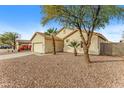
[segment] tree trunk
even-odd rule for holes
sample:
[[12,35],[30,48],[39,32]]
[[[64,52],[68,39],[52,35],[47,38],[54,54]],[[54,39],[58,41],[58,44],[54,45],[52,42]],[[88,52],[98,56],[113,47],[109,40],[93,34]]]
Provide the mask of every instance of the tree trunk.
[[13,48],[15,51],[16,47],[15,42]]
[[83,49],[84,51],[84,56],[85,62],[90,63],[91,61],[90,62],[89,52],[88,54],[89,50],[90,49]]
[[16,38],[14,36],[13,44],[14,42],[13,48],[15,51],[16,47]]
[[52,36],[53,46],[53,53],[55,56],[56,52],[56,48],[54,36]]
[[79,27],[80,38],[81,37],[83,44],[84,56],[85,62],[90,63],[90,59],[89,55],[88,51],[89,53],[89,47],[87,47],[87,44],[85,39],[82,33],[82,31]]
[[75,47],[74,50],[74,55],[77,56],[77,51]]

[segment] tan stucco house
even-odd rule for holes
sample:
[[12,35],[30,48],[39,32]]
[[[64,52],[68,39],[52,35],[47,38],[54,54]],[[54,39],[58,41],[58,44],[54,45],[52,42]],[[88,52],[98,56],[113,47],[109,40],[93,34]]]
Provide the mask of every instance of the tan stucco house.
[[[56,42],[56,49],[59,53],[60,51],[67,52],[72,52],[73,54],[73,48],[72,48],[68,46],[69,42],[74,40],[80,43],[82,43],[81,40],[80,35],[78,30],[63,28],[59,31],[58,32],[55,38]],[[53,49],[52,40],[50,36],[45,35],[45,34],[40,32],[36,32],[32,38],[31,40],[32,44],[32,51],[42,53],[48,53],[53,51]],[[102,34],[94,32],[93,35],[90,48],[89,51],[90,54],[96,54],[96,55],[100,54],[100,43],[108,42],[108,41]],[[83,49],[81,45],[77,48],[78,53],[83,53]],[[82,31],[82,32],[84,35],[86,39],[86,35],[85,31]]]
[[[41,53],[49,53],[53,52],[53,47],[52,38],[50,36],[46,35],[45,34],[40,32],[36,32],[31,39],[32,45],[32,49],[30,49],[34,52]],[[62,39],[61,39],[56,36],[55,38],[56,50],[58,52],[62,52],[63,50],[63,44],[64,44]]]

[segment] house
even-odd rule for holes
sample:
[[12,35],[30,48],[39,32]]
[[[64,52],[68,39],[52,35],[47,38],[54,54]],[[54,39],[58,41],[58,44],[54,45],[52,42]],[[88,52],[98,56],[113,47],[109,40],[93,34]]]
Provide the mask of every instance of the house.
[[[34,52],[41,53],[49,53],[53,52],[53,44],[51,36],[45,35],[45,34],[40,32],[36,32],[31,39],[32,45],[32,49],[30,49]],[[62,39],[61,39],[56,36],[55,37],[56,51],[58,52],[62,52],[63,50],[63,44],[64,44]]]
[[[82,41],[80,37],[80,34],[78,30],[70,29],[64,29],[66,28],[62,29],[58,32],[57,36],[62,39],[63,39],[64,43],[63,51],[66,52],[73,52],[73,48],[72,48],[68,46],[69,42],[74,40],[80,43],[80,45],[77,49],[78,54],[79,53],[83,53],[83,48],[81,42],[82,44]],[[91,45],[89,49],[89,54],[93,54],[98,55],[100,54],[100,43],[104,43],[109,41],[102,35],[102,34],[94,32],[92,38]],[[84,31],[82,31],[83,36],[84,34],[85,40],[86,38],[86,32]]]
[[[59,30],[55,38],[56,42],[56,50],[60,52],[60,51],[67,52],[72,52],[73,54],[73,48],[72,48],[68,46],[69,42],[73,41],[74,40],[80,43],[82,43],[81,40],[79,31],[75,29],[62,28],[60,31]],[[32,38],[31,40],[32,44],[32,51],[42,53],[48,53],[53,51],[52,38],[49,36],[45,35],[45,34],[40,32],[36,32]],[[89,50],[89,54],[96,54],[96,55],[100,54],[100,43],[109,41],[102,35],[102,34],[94,32],[93,35],[90,48]],[[77,52],[79,53],[83,53],[83,51],[82,44],[77,48]],[[86,39],[86,32],[84,31],[82,31],[82,35],[83,33]]]
[[16,40],[16,50],[20,50],[18,49],[23,46],[31,45],[31,41],[29,40]]

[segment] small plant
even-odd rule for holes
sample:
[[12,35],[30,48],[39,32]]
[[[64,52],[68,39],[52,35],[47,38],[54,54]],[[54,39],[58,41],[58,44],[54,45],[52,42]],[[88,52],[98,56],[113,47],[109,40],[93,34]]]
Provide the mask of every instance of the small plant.
[[74,55],[77,56],[77,47],[81,44],[76,41],[71,41],[68,46],[72,47],[73,49],[74,47]]

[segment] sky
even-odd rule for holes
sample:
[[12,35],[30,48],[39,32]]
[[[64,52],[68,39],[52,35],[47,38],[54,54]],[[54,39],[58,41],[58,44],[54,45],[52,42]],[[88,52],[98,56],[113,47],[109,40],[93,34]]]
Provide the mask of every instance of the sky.
[[57,24],[54,23],[54,24],[51,22],[45,26],[42,26],[41,24],[41,20],[43,17],[43,13],[42,15],[40,6],[13,6],[9,5],[11,6],[0,6],[0,34],[4,33],[5,32],[16,32],[20,34],[21,35],[21,39],[31,39],[32,35],[36,32],[43,32],[47,30],[47,29],[51,27],[52,28],[54,27],[60,29],[63,28]]
[[[58,30],[62,28],[62,26],[61,26],[57,23],[53,21],[52,21],[48,24],[44,26],[43,27],[40,23],[43,17],[43,12],[42,14],[40,6],[31,5],[29,6],[0,6],[0,34],[4,33],[5,32],[16,32],[20,34],[21,35],[21,39],[31,39],[32,35],[36,32],[43,32],[47,30],[49,28],[53,28],[53,27],[58,29]],[[121,40],[122,38],[122,34],[124,30],[124,24],[115,19],[111,20],[109,25],[107,25],[104,29],[100,29],[96,31],[100,33],[102,34],[110,41],[117,42]]]

